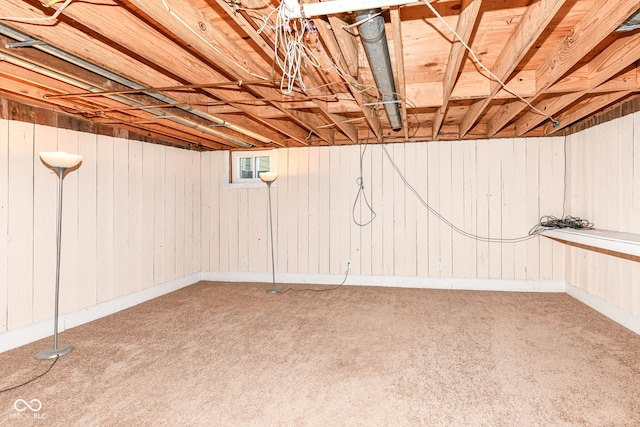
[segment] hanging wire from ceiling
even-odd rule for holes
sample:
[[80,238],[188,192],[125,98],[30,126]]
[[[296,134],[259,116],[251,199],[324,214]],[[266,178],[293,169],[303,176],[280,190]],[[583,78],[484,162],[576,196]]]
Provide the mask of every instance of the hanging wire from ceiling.
[[[53,15],[49,16],[35,18],[23,17],[0,17],[0,21],[10,21],[30,23],[43,23],[51,21],[56,21],[60,15],[73,0],[66,0],[55,12]],[[62,1],[63,0],[53,0],[45,4],[42,5],[47,8]]]
[[552,122],[554,127],[559,126],[559,121],[555,120],[552,116],[542,111],[534,106],[527,100],[516,92],[511,89],[496,75],[487,67],[482,63],[473,50],[448,23],[444,19],[431,4],[429,0],[423,0],[423,1],[437,18],[451,31],[462,45],[469,53],[475,62],[484,70],[505,90],[515,96],[531,108],[531,110],[547,118]]

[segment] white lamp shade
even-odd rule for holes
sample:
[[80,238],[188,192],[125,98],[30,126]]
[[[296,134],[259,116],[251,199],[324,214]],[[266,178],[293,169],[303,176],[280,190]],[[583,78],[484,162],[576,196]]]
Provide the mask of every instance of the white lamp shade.
[[262,181],[266,183],[273,182],[277,179],[278,176],[276,172],[261,172],[260,171],[259,176]]
[[40,152],[39,154],[42,161],[46,164],[52,167],[59,168],[69,168],[73,167],[77,165],[82,161],[82,155],[71,154],[64,152]]

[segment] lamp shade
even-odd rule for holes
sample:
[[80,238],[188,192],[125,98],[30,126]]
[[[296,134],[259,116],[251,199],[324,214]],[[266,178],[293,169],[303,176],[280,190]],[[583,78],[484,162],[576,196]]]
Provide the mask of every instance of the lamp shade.
[[82,161],[82,155],[71,154],[64,152],[40,152],[39,154],[42,161],[46,164],[52,167],[57,168],[69,168],[73,167],[77,165]]
[[278,176],[276,172],[260,172],[259,175],[260,178],[263,182],[268,183],[274,182],[277,178]]

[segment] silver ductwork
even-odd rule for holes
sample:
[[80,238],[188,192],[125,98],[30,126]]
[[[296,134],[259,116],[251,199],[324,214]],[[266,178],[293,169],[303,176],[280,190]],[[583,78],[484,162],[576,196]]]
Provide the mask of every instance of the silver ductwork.
[[353,11],[358,22],[362,21],[358,29],[371,70],[375,81],[382,98],[381,100],[389,120],[390,125],[393,130],[400,130],[402,127],[402,120],[399,101],[398,101],[386,35],[384,18],[380,14],[382,9],[367,9],[369,10]]

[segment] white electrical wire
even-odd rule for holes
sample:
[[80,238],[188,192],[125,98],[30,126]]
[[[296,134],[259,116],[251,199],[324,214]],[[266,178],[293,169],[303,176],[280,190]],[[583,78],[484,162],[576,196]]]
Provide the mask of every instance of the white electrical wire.
[[168,13],[172,16],[186,28],[190,31],[208,46],[217,53],[236,65],[243,70],[252,76],[258,78],[262,80],[268,81],[272,79],[255,73],[251,71],[230,57],[223,51],[219,49],[202,36],[179,16],[174,12],[172,10],[165,0],[161,0]]
[[423,0],[425,4],[429,7],[433,14],[451,31],[470,54],[475,62],[500,84],[503,89],[515,96],[527,105],[534,111],[547,118],[554,123],[559,123],[550,115],[533,106],[530,102],[511,89],[497,76],[480,61],[473,50],[460,36],[444,19],[429,2],[428,0]]
[[[30,23],[42,22],[51,21],[57,20],[58,17],[64,10],[73,0],[66,0],[65,3],[60,6],[52,16],[42,17],[37,18],[17,17],[0,17],[0,21],[12,21]],[[49,7],[56,3],[57,3],[61,0],[56,1],[54,0],[43,6]]]

